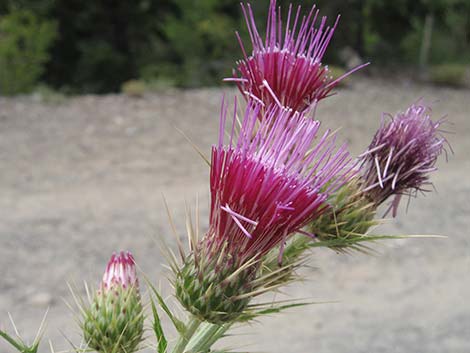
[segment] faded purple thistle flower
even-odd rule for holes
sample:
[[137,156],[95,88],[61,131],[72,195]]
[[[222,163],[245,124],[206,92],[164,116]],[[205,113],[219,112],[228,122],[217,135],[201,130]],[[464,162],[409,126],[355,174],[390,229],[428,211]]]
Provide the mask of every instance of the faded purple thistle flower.
[[234,115],[228,142],[224,140],[224,129],[226,121],[227,107],[222,109],[218,144],[212,147],[212,159],[210,177],[211,200],[210,227],[206,238],[215,249],[227,246],[227,251],[236,257],[240,257],[246,260],[266,253],[320,214],[328,206],[325,202],[328,193],[342,185],[352,173],[352,169],[349,165],[350,157],[345,145],[335,151],[335,139],[328,131],[315,143],[320,123],[311,119],[306,119],[303,114],[272,106],[266,112],[265,117],[256,128],[260,105],[250,102],[242,119],[240,131],[237,138],[234,131],[236,119]]
[[384,118],[367,151],[360,156],[364,193],[377,207],[391,196],[395,195],[391,207],[394,218],[397,212],[397,208],[402,195],[416,196],[418,191],[427,192],[426,186],[433,185],[429,180],[429,173],[435,171],[437,158],[443,152],[446,140],[442,135],[440,128],[444,120],[431,121],[431,109],[420,101],[410,106],[404,113],[399,113],[395,116],[387,115],[392,119],[386,123]]
[[224,80],[229,81],[235,81],[242,93],[246,96],[261,102],[267,107],[272,104],[286,107],[298,112],[306,112],[320,100],[328,96],[332,89],[344,78],[367,64],[362,65],[334,80],[329,74],[327,66],[323,66],[321,62],[339,20],[339,15],[332,29],[326,26],[327,17],[322,17],[319,27],[315,28],[319,12],[314,5],[307,16],[301,17],[301,6],[294,12],[291,4],[288,11],[287,21],[284,30],[280,11],[275,0],[271,0],[269,10],[266,33],[264,41],[259,34],[250,4],[241,5],[245,18],[252,44],[253,51],[249,57],[239,34],[237,35],[244,57],[237,64],[237,70],[234,70],[233,77]]

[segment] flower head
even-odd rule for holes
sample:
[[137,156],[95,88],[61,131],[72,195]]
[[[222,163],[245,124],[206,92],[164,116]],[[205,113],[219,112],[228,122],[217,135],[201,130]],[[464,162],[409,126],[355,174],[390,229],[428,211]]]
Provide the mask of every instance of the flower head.
[[236,117],[232,123],[232,128],[228,141],[224,144],[224,129],[226,118],[226,107],[223,111],[221,119],[219,141],[212,149],[212,158],[210,178],[211,202],[210,227],[207,236],[208,241],[217,248],[225,244],[231,254],[237,254],[245,259],[264,254],[321,213],[327,207],[325,201],[329,192],[343,183],[351,171],[348,165],[350,160],[345,144],[335,152],[335,139],[328,131],[314,144],[320,125],[318,121],[307,119],[300,113],[295,113],[276,106],[270,107],[258,127],[257,122],[260,106],[250,102],[242,119],[240,131],[237,138],[234,132]]
[[319,13],[314,5],[308,15],[301,18],[301,6],[294,12],[290,4],[285,29],[275,0],[271,0],[267,23],[266,36],[264,41],[259,34],[252,9],[249,4],[242,6],[253,48],[252,53],[249,57],[241,39],[237,34],[244,57],[238,62],[232,78],[225,79],[236,82],[240,90],[244,95],[261,101],[267,106],[273,103],[301,112],[307,111],[318,101],[328,96],[331,91],[341,79],[365,65],[363,65],[336,79],[330,75],[327,66],[323,66],[321,62],[339,20],[339,15],[332,28],[326,26],[326,17],[322,17],[319,26],[315,27]]
[[138,287],[138,280],[136,274],[135,261],[133,255],[129,252],[124,252],[122,251],[118,254],[113,254],[107,265],[102,281],[102,286],[103,290],[110,290],[114,287],[118,286],[123,288],[134,287]]
[[395,217],[400,197],[405,194],[414,195],[419,191],[427,191],[426,186],[430,186],[429,173],[436,170],[436,162],[438,157],[444,149],[446,141],[440,130],[443,120],[432,121],[431,116],[431,109],[420,101],[410,106],[404,113],[398,113],[387,122],[383,119],[380,128],[376,133],[367,151],[360,157],[362,162],[361,168],[364,190],[369,199],[378,206],[391,196],[396,196],[391,206]]
[[122,252],[117,255],[113,254],[106,268],[100,288],[91,299],[90,306],[82,308],[83,317],[82,326],[84,337],[88,347],[100,353],[132,353],[138,350],[142,340],[143,332],[144,314],[139,291],[134,258],[130,252]]
[[[209,228],[204,238],[192,245],[192,253],[185,258],[183,266],[176,271],[175,289],[177,298],[187,310],[200,319],[219,324],[236,320],[244,312],[251,298],[272,289],[275,284],[287,282],[294,264],[258,277],[261,257],[278,245],[283,248],[286,239],[328,208],[325,202],[327,195],[347,181],[352,171],[349,165],[350,158],[345,146],[335,149],[335,140],[328,131],[314,143],[319,129],[319,122],[305,118],[303,114],[275,106],[269,107],[265,112],[265,118],[259,123],[260,105],[250,101],[239,124],[239,133],[234,133],[237,124],[236,107],[227,142],[224,137],[227,114],[227,107],[223,105],[218,143],[212,147],[212,157],[210,175],[211,207]],[[282,259],[282,249],[278,258]]]

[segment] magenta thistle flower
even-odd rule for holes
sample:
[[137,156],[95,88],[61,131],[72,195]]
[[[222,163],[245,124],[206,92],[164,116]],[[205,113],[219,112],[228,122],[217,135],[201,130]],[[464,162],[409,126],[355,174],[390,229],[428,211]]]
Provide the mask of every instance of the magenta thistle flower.
[[391,208],[395,217],[400,199],[404,193],[415,197],[418,191],[424,192],[429,191],[426,187],[430,185],[429,173],[435,171],[437,159],[444,149],[447,140],[442,136],[441,126],[444,119],[436,121],[431,120],[431,109],[420,101],[410,106],[404,113],[397,113],[387,124],[383,118],[380,128],[376,133],[368,149],[360,158],[362,162],[361,166],[364,190],[369,199],[378,206],[391,196],[395,195]]
[[102,287],[104,291],[108,291],[114,288],[119,287],[123,289],[131,287],[138,287],[138,281],[136,273],[135,262],[133,255],[129,252],[125,252],[121,251],[117,256],[114,252],[108,263],[102,280]]
[[236,117],[234,116],[228,142],[224,145],[224,128],[226,120],[226,106],[222,110],[218,145],[212,147],[212,159],[210,177],[211,199],[210,226],[206,239],[217,249],[226,245],[229,254],[246,259],[264,254],[316,217],[327,207],[325,201],[329,192],[343,184],[353,170],[349,165],[350,159],[345,144],[335,152],[335,139],[328,130],[314,146],[320,125],[318,121],[308,119],[302,114],[274,106],[268,109],[262,122],[256,127],[260,108],[259,104],[249,103],[241,123],[240,131],[237,138],[234,131]]
[[267,106],[274,103],[301,112],[307,111],[318,101],[328,96],[332,89],[346,76],[366,65],[362,65],[336,79],[332,78],[328,71],[328,66],[323,66],[321,62],[339,20],[339,15],[332,28],[326,26],[327,17],[322,17],[319,27],[315,28],[319,12],[314,5],[309,13],[300,20],[301,7],[299,6],[293,18],[292,3],[289,7],[286,25],[284,30],[280,12],[276,5],[276,0],[271,0],[267,23],[266,36],[264,41],[259,34],[250,4],[242,6],[253,48],[252,54],[248,56],[244,45],[237,32],[237,36],[244,56],[237,64],[237,68],[232,77],[225,81],[235,81],[244,95],[262,102]]
[[191,239],[192,252],[185,257],[183,266],[176,269],[175,289],[177,298],[186,309],[201,320],[219,324],[235,321],[246,309],[252,298],[272,289],[278,283],[284,283],[289,280],[294,264],[260,275],[261,257],[280,244],[279,263],[282,259],[286,237],[299,230],[327,208],[326,200],[328,193],[342,185],[352,172],[349,155],[344,145],[336,151],[334,138],[328,131],[314,144],[319,128],[319,122],[307,118],[302,114],[277,106],[268,107],[261,122],[257,121],[262,105],[250,101],[239,123],[239,133],[234,133],[238,120],[235,106],[231,129],[225,142],[224,137],[228,109],[223,102],[218,143],[212,147],[210,178],[211,204],[209,228],[203,240]]

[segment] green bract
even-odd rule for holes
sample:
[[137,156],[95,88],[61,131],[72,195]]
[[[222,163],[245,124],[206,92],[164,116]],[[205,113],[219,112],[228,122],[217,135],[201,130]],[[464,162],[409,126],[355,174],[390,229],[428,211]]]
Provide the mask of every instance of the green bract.
[[253,290],[253,282],[258,266],[248,266],[241,268],[239,263],[227,254],[215,258],[208,256],[201,257],[192,253],[187,256],[184,264],[176,276],[175,284],[176,296],[181,303],[188,311],[201,320],[219,324],[236,320],[246,308],[251,298],[250,294]]
[[119,287],[115,287],[108,291],[98,291],[93,299],[90,307],[84,311],[84,319],[82,325],[85,341],[89,347],[101,353],[131,353],[136,351],[142,339],[143,332],[144,316],[140,296],[136,287],[123,288]]

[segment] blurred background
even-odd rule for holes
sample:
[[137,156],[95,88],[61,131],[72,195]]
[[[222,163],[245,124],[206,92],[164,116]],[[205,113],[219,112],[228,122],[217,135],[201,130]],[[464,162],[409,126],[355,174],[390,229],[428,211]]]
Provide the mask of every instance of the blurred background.
[[[216,140],[221,94],[232,97],[238,93],[231,84],[221,84],[241,55],[233,31],[247,37],[238,2],[225,0],[92,0],[0,0],[0,328],[14,332],[7,315],[10,311],[24,339],[32,341],[45,311],[49,308],[48,323],[40,353],[51,352],[47,342],[50,338],[56,353],[71,350],[68,340],[78,344],[81,334],[65,301],[74,304],[66,283],[76,283],[77,293],[84,296],[83,281],[97,285],[111,252],[123,249],[133,251],[142,272],[158,285],[176,309],[163,258],[155,239],[163,239],[172,247],[176,247],[161,194],[166,197],[179,233],[184,236],[185,204],[193,208],[198,194],[202,232],[207,226],[209,200],[207,166],[177,129],[183,131],[206,156]],[[447,136],[455,154],[439,161],[440,170],[431,176],[437,191],[402,204],[398,218],[387,222],[376,233],[448,235],[447,239],[408,239],[376,245],[377,255],[340,255],[323,248],[312,253],[311,267],[304,274],[307,281],[293,285],[277,297],[306,298],[325,303],[262,319],[221,343],[242,352],[343,353],[466,353],[470,352],[470,233],[470,158],[470,102],[469,77],[470,49],[470,0],[325,1],[318,0],[317,5],[332,24],[337,13],[343,15],[324,60],[336,74],[367,60],[373,64],[350,77],[335,95],[321,102],[316,115],[326,128],[340,129],[340,139],[348,142],[353,156],[364,152],[378,126],[382,112],[397,113],[421,97],[433,104],[434,119],[448,115]],[[251,1],[263,31],[268,0]],[[13,353],[12,349],[0,340],[0,352]],[[312,1],[293,1],[309,9]],[[278,1],[286,11],[289,1]]]
[[[40,85],[39,89],[49,88],[64,93],[97,93],[118,92],[128,80],[139,80],[150,88],[173,86],[192,87],[219,85],[222,77],[229,76],[235,59],[241,56],[234,34],[235,29],[240,29],[242,37],[247,37],[238,0],[140,0],[130,1],[108,0],[91,1],[67,0],[1,0],[0,7],[0,94],[7,95],[30,92]],[[371,0],[319,0],[315,1],[322,14],[328,16],[331,24],[341,14],[340,28],[335,35],[334,42],[327,54],[326,61],[331,65],[346,68],[360,61],[372,61],[375,67],[367,73],[385,74],[386,72],[430,80],[434,82],[461,85],[465,72],[465,64],[470,63],[470,0],[401,0],[393,1]],[[268,0],[253,1],[253,7],[260,24],[264,24]],[[308,9],[312,1],[295,1]],[[287,10],[288,0],[277,1]]]

